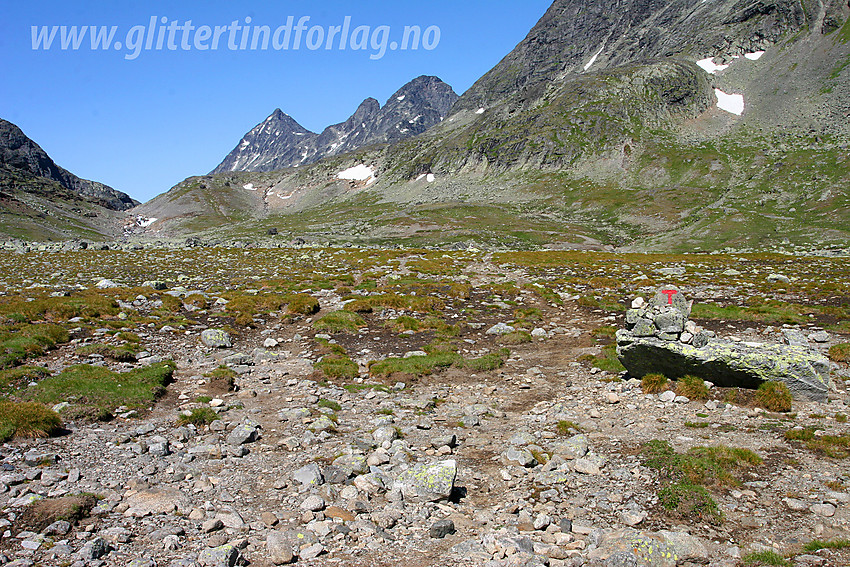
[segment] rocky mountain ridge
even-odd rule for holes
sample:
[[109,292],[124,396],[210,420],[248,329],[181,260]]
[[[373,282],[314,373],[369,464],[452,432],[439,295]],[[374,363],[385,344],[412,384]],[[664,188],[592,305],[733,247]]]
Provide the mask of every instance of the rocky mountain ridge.
[[242,171],[269,171],[311,164],[325,157],[346,153],[372,144],[391,143],[418,135],[438,123],[446,116],[458,97],[451,87],[436,77],[420,76],[399,89],[382,108],[375,98],[366,98],[346,122],[327,127],[321,134],[313,133],[299,124],[290,116],[277,109],[265,120],[245,135],[238,145],[211,173]]
[[117,210],[126,210],[140,204],[127,195],[99,182],[82,179],[57,165],[39,145],[25,135],[21,129],[11,122],[0,118],[0,169],[4,170],[4,180],[8,180],[14,174],[25,177],[40,177],[57,183],[67,190],[78,194],[83,198],[93,201],[108,209]]

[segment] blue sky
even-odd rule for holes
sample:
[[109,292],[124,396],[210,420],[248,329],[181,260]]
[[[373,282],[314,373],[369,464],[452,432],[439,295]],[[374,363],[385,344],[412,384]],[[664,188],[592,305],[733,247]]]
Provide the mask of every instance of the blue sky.
[[[383,103],[406,82],[422,74],[439,76],[460,94],[520,42],[549,6],[552,0],[502,1],[498,0],[366,1],[357,2],[292,0],[275,2],[77,2],[32,0],[28,2],[5,2],[0,23],[0,116],[16,124],[60,165],[80,176],[106,183],[144,202],[189,176],[208,173],[238,142],[242,135],[279,107],[313,132],[346,119],[363,99],[373,96]],[[239,50],[243,29],[222,30],[217,51],[210,50],[212,39],[198,38],[200,26],[227,26],[237,19],[238,25],[267,26],[273,31],[287,23],[287,17],[310,17],[296,52],[294,30],[289,39],[289,50],[275,50],[270,37],[268,49],[251,49],[251,28],[245,51]],[[50,50],[33,50],[31,26],[75,26],[118,26],[110,48],[93,50],[87,34],[78,50],[60,48],[59,31]],[[342,26],[346,16],[351,16],[350,32],[358,26],[369,26],[369,37],[379,48],[352,49],[360,44],[351,35],[344,52],[339,47],[340,30],[328,51],[326,38],[317,50],[308,50],[309,27]],[[382,25],[390,26],[388,39],[400,43],[405,26],[439,27],[439,41],[433,49],[388,50],[378,59],[380,46],[389,44],[377,30]],[[157,18],[149,52],[143,48],[152,17],[167,18],[165,25]],[[171,34],[174,50],[168,50],[168,27],[174,20],[177,26]],[[156,49],[160,27],[164,28],[161,51]],[[321,38],[317,29],[310,38],[316,48]],[[128,40],[139,48],[131,53],[126,44]],[[194,29],[183,27],[191,19]],[[228,40],[238,49],[228,49]]]

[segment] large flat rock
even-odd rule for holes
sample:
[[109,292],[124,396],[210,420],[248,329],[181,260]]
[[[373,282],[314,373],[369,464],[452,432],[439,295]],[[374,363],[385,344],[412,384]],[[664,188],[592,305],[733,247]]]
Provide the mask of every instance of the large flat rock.
[[757,388],[763,382],[776,381],[785,383],[795,398],[823,401],[827,398],[830,382],[829,362],[827,358],[808,348],[775,344],[741,343],[712,339],[704,346],[698,347],[677,341],[667,341],[652,337],[636,337],[630,332],[622,330],[617,333],[617,353],[621,362],[632,376],[639,377],[652,373],[659,373],[675,380],[686,375],[693,375],[723,387]]

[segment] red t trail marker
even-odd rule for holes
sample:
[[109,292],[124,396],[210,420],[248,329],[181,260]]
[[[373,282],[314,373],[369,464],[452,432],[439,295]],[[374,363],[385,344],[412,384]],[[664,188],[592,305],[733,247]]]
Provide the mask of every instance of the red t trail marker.
[[677,290],[662,290],[661,293],[668,296],[668,305],[672,305],[673,303],[673,296],[679,293]]

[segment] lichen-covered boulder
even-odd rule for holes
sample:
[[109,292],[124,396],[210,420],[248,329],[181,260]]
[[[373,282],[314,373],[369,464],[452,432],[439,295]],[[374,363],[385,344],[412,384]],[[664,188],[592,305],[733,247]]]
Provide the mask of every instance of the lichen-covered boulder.
[[712,339],[703,346],[695,346],[676,341],[667,341],[652,337],[637,337],[626,331],[617,331],[617,357],[632,376],[640,377],[652,373],[660,373],[675,380],[689,374],[710,381],[720,387],[757,388],[762,382],[775,381],[785,383],[795,398],[823,401],[827,398],[830,381],[829,360],[808,348],[776,344],[742,343]]
[[241,560],[241,555],[237,547],[231,544],[227,544],[218,547],[205,549],[198,555],[198,564],[204,567],[233,567]]
[[204,345],[211,348],[231,348],[232,344],[230,336],[227,332],[219,329],[207,329],[202,332],[201,336],[201,340]]
[[395,486],[401,489],[404,499],[413,502],[431,502],[450,498],[453,489],[457,473],[457,463],[452,459],[429,465],[424,464],[415,466],[401,474],[396,481]]
[[654,532],[643,532],[627,529],[613,529],[597,530],[589,536],[588,561],[590,567],[618,565],[629,565],[637,567],[673,567],[686,564],[707,564],[709,559],[708,549],[700,539],[685,533],[664,531]]
[[689,375],[696,376],[722,387],[756,388],[765,381],[785,382],[794,397],[819,401],[825,400],[829,390],[829,361],[817,352],[803,347],[772,344],[731,342],[718,339],[713,332],[704,330],[689,320],[692,304],[676,286],[662,286],[648,304],[638,297],[626,315],[626,328],[617,332],[617,354],[620,361],[631,375],[639,378],[656,372],[674,380]]

